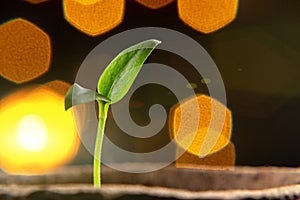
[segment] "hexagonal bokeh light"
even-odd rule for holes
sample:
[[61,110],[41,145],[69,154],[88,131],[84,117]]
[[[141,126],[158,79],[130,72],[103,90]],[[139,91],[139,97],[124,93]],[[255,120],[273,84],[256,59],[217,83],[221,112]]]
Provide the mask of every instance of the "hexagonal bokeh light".
[[[179,157],[176,161],[176,167],[181,168],[189,168],[212,169],[220,170],[227,169],[233,169],[235,162],[235,149],[234,144],[230,142],[232,127],[232,118],[230,110],[218,101],[208,96],[199,94],[194,98],[190,98],[186,100],[181,104],[177,104],[173,106],[170,112],[170,119],[169,123],[170,133],[170,137],[173,138],[177,145],[176,152],[176,157]],[[193,106],[198,102],[200,118],[200,121],[196,120],[195,113],[196,108]],[[196,133],[188,127],[194,127],[196,122],[198,125],[198,129]],[[222,123],[222,132],[217,131],[219,123]],[[225,111],[224,125],[222,122],[222,112]],[[187,109],[184,114],[181,109]],[[179,130],[182,125],[182,131]]]
[[32,4],[37,4],[42,3],[47,1],[49,0],[23,0],[25,1]]
[[[187,152],[200,157],[204,157],[208,155],[216,152],[227,146],[230,142],[232,127],[232,118],[230,110],[222,104],[216,100],[208,96],[204,95],[197,95],[197,98],[192,98],[185,101],[181,104],[176,104],[172,109],[170,113],[170,120],[169,124],[170,130],[170,137],[174,139],[177,144],[182,148],[187,150]],[[195,110],[198,110],[194,106],[195,101],[197,101],[199,108],[200,120],[195,119]],[[190,131],[189,127],[194,127],[195,123],[198,123],[198,129],[196,134]],[[183,107],[189,111],[182,115],[181,109]],[[221,133],[218,130],[219,124],[222,123],[222,130]],[[221,122],[223,113],[221,112],[225,111],[224,119],[224,123]],[[184,131],[182,132],[178,131],[181,126]]]
[[63,3],[65,18],[69,23],[81,31],[91,36],[96,36],[104,33],[114,28],[118,25],[123,21],[123,17],[125,10],[125,0],[112,0],[108,1],[98,0],[64,0]]
[[50,39],[48,35],[39,28],[30,22],[20,18],[15,19],[5,23],[0,26],[0,75],[13,82],[18,83],[22,83],[30,81],[42,75],[48,71],[50,63],[51,54],[51,50]]
[[154,9],[158,9],[168,5],[169,4],[175,0],[134,0],[141,4],[149,8]]
[[[221,170],[230,170],[234,169],[235,163],[235,147],[234,145],[231,141],[230,143],[220,150],[203,158],[201,158],[198,156],[188,152],[187,151],[182,154],[176,161],[176,167],[181,168],[195,168],[200,169]],[[181,147],[178,147],[176,152],[177,154],[181,152],[179,148]]]
[[[69,23],[84,33],[91,36],[97,36],[111,30],[117,26],[122,22],[125,11],[125,0],[113,0],[109,1],[97,0],[64,0],[63,3],[65,18]],[[177,3],[179,18],[186,24],[194,29],[203,33],[210,33],[222,28],[234,20],[238,7],[238,0],[188,0],[190,1],[182,0],[178,0]],[[134,0],[142,5],[151,9],[158,9],[164,7],[175,1],[173,0]]]
[[201,32],[206,33],[210,33],[215,31],[225,26],[235,19],[238,7],[238,0],[188,0],[190,1],[182,0],[177,0],[178,4],[178,11],[180,19],[188,25],[193,28]]

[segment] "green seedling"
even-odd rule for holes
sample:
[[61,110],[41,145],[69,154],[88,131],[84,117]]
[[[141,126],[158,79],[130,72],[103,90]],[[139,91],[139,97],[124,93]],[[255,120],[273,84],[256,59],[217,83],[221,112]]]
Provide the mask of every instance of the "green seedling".
[[99,112],[99,119],[96,143],[94,153],[94,187],[101,187],[101,154],[102,144],[107,114],[110,105],[119,101],[126,95],[133,83],[147,58],[160,42],[159,40],[150,39],[130,47],[126,49],[116,56],[106,68],[100,77],[98,83],[98,92],[84,88],[77,84],[73,84],[65,96],[65,110],[67,110],[73,106],[84,103],[88,103],[96,100],[98,102]]

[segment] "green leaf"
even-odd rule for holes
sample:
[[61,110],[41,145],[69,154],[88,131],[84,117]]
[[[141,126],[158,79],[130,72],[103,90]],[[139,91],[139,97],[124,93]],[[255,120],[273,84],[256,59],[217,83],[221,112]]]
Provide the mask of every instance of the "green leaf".
[[76,83],[74,83],[71,87],[67,93],[65,97],[65,110],[67,110],[73,106],[80,104],[85,103],[91,102],[97,100],[106,102],[110,102],[110,99],[107,98],[103,96],[92,90],[84,88]]
[[139,72],[142,66],[147,58],[151,53],[157,45],[161,43],[160,41],[152,39],[142,42],[128,48],[123,51],[115,58],[112,61],[105,70],[101,76],[98,82],[98,93],[110,99],[111,103],[115,103],[122,99],[126,94],[130,88]]

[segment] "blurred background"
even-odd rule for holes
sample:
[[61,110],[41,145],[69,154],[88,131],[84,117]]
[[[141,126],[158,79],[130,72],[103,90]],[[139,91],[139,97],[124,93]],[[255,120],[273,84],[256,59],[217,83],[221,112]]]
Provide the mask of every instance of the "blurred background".
[[[172,2],[166,6],[159,9],[152,10],[132,0],[126,0],[123,22],[111,31],[93,37],[83,33],[72,26],[65,20],[64,15],[62,1],[52,0],[37,4],[33,4],[20,0],[0,0],[0,23],[4,24],[15,18],[22,18],[37,26],[49,36],[51,47],[50,67],[44,74],[22,84],[13,82],[4,76],[0,76],[0,97],[2,101],[10,95],[23,88],[27,88],[37,84],[44,84],[57,80],[72,84],[75,79],[77,71],[84,59],[93,48],[109,37],[123,31],[139,27],[163,27],[179,31],[191,37],[204,47],[215,62],[222,76],[225,85],[227,96],[227,106],[232,111],[233,121],[232,141],[235,145],[236,153],[236,165],[253,165],[300,166],[299,146],[300,134],[299,126],[300,120],[300,37],[300,0],[240,0],[236,19],[225,27],[212,33],[204,34],[188,26],[179,19],[176,1]],[[164,105],[167,110],[178,101],[166,88],[155,85],[148,85],[137,90],[131,98],[130,111],[137,124],[142,125],[149,123],[147,112],[150,106],[157,103]],[[135,139],[126,135],[115,124],[112,116],[109,116],[106,129],[112,130],[108,137],[122,148],[137,152],[147,152],[166,144],[169,140],[167,123],[158,135],[149,139]],[[203,81],[203,77],[195,76],[193,69],[185,60],[158,50],[149,59],[153,61],[166,64],[176,69],[186,76],[193,85],[192,89],[199,93],[208,93],[205,84],[209,84],[209,80]],[[74,154],[69,164],[92,164],[92,158],[83,145],[77,145],[73,148],[79,148],[79,152]],[[17,97],[22,100],[22,93]],[[0,112],[5,107],[1,104]],[[4,59],[0,50],[0,58]],[[0,123],[4,123],[3,119]]]

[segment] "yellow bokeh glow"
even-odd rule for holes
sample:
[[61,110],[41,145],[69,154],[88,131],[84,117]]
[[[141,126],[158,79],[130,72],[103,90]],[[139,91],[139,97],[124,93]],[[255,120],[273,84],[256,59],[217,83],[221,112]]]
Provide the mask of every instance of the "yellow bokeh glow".
[[82,32],[91,36],[97,36],[111,30],[120,24],[123,20],[125,9],[125,0],[64,0],[63,3],[64,14],[65,18],[71,25],[75,27]]
[[47,141],[48,131],[45,123],[39,116],[35,115],[28,115],[24,117],[23,117],[19,123],[17,128],[18,140],[21,146],[25,149],[31,151],[39,151],[43,149],[44,148]]
[[[170,112],[169,125],[170,136],[176,143],[178,145],[192,154],[197,156],[204,157],[208,155],[216,152],[220,150],[226,146],[230,142],[232,127],[232,116],[230,110],[226,106],[214,99],[208,96],[200,94],[197,94],[197,96],[188,99],[184,101],[173,106]],[[189,127],[194,127],[195,123],[198,125],[198,130],[194,131]],[[185,108],[188,112],[183,113],[181,108]],[[196,111],[198,110],[195,103],[198,103],[199,113]],[[200,116],[199,122],[197,117]],[[219,130],[221,125],[222,130]]]
[[237,13],[239,0],[181,0],[177,0],[178,14],[180,19],[189,26],[200,32],[207,34],[215,31],[220,29],[227,25],[235,19]]
[[8,96],[0,101],[0,167],[5,171],[10,173],[25,174],[36,174],[48,172],[70,161],[77,153],[79,145],[79,139],[76,130],[71,111],[64,111],[64,96],[57,93],[45,87],[40,86],[23,89]]

